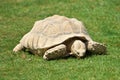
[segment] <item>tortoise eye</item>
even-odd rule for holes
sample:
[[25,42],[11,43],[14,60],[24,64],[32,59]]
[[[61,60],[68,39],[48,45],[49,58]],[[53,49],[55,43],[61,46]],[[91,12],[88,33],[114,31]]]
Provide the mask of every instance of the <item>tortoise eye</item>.
[[81,53],[78,52],[75,54],[79,55]]

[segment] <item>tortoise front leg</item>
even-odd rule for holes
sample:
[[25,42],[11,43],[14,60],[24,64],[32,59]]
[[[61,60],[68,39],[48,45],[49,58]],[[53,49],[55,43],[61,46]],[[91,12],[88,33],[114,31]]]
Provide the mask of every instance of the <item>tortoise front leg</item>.
[[87,44],[87,49],[90,53],[91,52],[98,54],[106,54],[106,46],[104,44],[97,42],[93,41],[89,41]]
[[67,55],[66,50],[66,46],[63,44],[56,46],[47,50],[43,56],[43,58],[47,60],[60,58],[65,57]]

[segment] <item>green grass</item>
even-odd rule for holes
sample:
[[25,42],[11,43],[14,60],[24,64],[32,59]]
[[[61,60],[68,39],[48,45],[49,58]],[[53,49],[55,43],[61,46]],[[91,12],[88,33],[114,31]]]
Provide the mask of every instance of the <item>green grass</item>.
[[[0,3],[0,80],[120,80],[120,0],[1,0]],[[74,58],[62,59],[50,61],[46,61],[42,59],[42,57],[32,55],[27,52],[20,51],[17,55],[13,54],[12,50],[16,45],[25,33],[26,33],[32,28],[35,21],[38,20],[46,18],[46,17],[54,15],[55,14],[63,15],[69,17],[74,17],[84,22],[85,25],[88,31],[92,38],[96,41],[105,43],[107,45],[108,55],[95,55],[88,57],[79,60]]]

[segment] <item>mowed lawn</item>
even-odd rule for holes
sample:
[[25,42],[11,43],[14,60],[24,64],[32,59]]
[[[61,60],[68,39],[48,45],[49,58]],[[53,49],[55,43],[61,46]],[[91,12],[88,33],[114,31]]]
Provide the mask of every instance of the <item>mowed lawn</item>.
[[[0,80],[120,80],[120,0],[0,0]],[[45,60],[41,57],[34,55],[22,51],[15,54],[11,51],[19,42],[23,35],[30,31],[33,26],[34,22],[37,20],[43,19],[54,14],[62,15],[64,16],[77,18],[79,20],[83,21],[89,33],[93,39],[94,40],[106,44],[107,48],[107,55],[93,55],[79,60],[75,58],[71,58],[47,61]]]

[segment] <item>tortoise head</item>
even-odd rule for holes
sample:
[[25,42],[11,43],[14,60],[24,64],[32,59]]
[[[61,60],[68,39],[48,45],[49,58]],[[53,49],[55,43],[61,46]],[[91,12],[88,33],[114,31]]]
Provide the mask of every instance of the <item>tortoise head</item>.
[[72,55],[78,58],[81,58],[85,56],[86,48],[85,44],[81,41],[79,40],[75,40],[72,45],[71,48],[71,55]]

